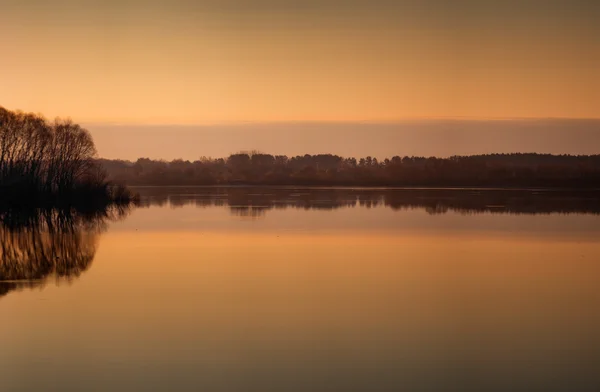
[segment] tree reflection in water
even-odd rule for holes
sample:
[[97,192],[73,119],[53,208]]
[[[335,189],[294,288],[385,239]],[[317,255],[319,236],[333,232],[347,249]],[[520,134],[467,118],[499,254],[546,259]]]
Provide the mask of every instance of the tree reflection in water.
[[[489,189],[375,189],[351,188],[240,187],[149,187],[136,189],[141,195],[140,207],[169,205],[174,208],[190,205],[200,208],[225,207],[234,215],[242,219],[256,219],[264,217],[269,211],[280,209],[332,210],[342,208],[372,208],[381,207],[393,210],[422,209],[433,215],[445,214],[451,212],[466,214],[600,214],[600,191]],[[42,286],[52,279],[60,283],[76,278],[89,268],[95,254],[98,235],[105,230],[109,221],[122,218],[128,214],[130,207],[111,207],[98,210],[62,209],[42,210],[20,210],[0,209],[0,296],[16,289]]]
[[108,222],[121,219],[129,213],[129,206],[113,206],[106,209],[92,210],[60,209],[44,209],[22,210],[9,209],[0,211],[0,297],[13,290],[40,287],[53,279],[58,283],[67,282],[78,277],[89,268],[94,258],[99,234],[106,230]]
[[141,187],[135,189],[141,196],[140,206],[144,207],[169,205],[174,208],[192,205],[200,208],[209,207],[228,207],[232,215],[245,219],[255,219],[263,217],[269,210],[291,208],[311,210],[330,210],[342,208],[368,208],[383,207],[398,210],[422,209],[433,215],[455,212],[463,214],[525,214],[529,215],[561,213],[566,214],[600,214],[600,190],[582,190],[484,189],[480,188],[462,189],[371,188],[310,188],[276,187]]

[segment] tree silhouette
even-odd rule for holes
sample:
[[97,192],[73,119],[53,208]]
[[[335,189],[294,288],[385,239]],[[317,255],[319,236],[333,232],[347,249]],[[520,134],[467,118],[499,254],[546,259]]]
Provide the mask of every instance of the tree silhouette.
[[124,201],[132,197],[123,187],[114,187],[107,180],[107,174],[98,163],[96,159],[96,150],[91,136],[88,131],[69,120],[57,119],[50,123],[41,116],[30,113],[13,112],[0,107],[0,203],[17,203],[30,202],[37,203],[50,200],[85,199],[112,201]]

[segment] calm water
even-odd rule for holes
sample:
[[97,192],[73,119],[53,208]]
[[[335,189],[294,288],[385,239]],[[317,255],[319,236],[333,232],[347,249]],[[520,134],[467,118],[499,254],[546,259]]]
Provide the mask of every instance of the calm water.
[[596,197],[539,192],[470,191],[201,188],[140,188],[143,198],[139,208],[102,215],[71,215],[54,212],[25,217],[4,215],[0,231],[2,249],[0,293],[0,391],[252,391],[581,390],[600,391],[600,205]]

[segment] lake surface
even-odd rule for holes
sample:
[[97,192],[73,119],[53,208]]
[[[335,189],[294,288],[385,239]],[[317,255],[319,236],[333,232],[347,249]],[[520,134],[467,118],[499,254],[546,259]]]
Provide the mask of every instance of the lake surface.
[[325,391],[600,390],[600,204],[597,195],[539,191],[244,188],[137,188],[143,197],[140,207],[103,214],[74,215],[52,212],[26,218],[3,214],[0,235],[2,249],[0,293],[0,391]]

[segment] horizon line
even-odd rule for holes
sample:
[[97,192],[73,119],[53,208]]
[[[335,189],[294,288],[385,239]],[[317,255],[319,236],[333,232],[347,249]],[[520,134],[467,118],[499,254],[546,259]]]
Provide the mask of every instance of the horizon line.
[[440,116],[438,117],[409,117],[393,120],[293,120],[259,121],[239,121],[217,122],[185,122],[180,123],[176,122],[112,121],[100,121],[96,120],[84,121],[75,121],[81,124],[94,125],[129,126],[178,126],[182,127],[197,126],[203,127],[214,126],[234,126],[257,125],[292,125],[296,124],[331,125],[391,125],[415,122],[451,121],[466,122],[538,121],[600,121],[600,117],[487,117],[465,116]]
[[[384,156],[389,159],[397,156],[402,158],[406,157],[413,158],[433,158],[446,160],[455,157],[475,157],[501,155],[541,155],[557,157],[591,157],[600,156],[600,153],[589,154],[558,153],[529,151],[525,152],[514,151],[512,152],[478,153],[468,154],[436,155],[404,155]],[[373,157],[381,160],[377,156],[369,155],[359,156],[347,155],[343,155],[332,153],[318,153],[292,154],[275,154],[258,150],[253,151],[249,150],[243,150],[228,154],[227,156],[203,156],[210,160],[226,159],[233,155],[244,154],[251,155],[253,154],[277,156],[285,156],[288,158],[303,157],[307,155],[313,156],[326,155],[336,156],[344,159]],[[148,156],[139,156],[135,159],[119,158],[110,158],[98,156],[93,159],[99,160],[120,161],[127,161],[133,163],[140,159],[148,159],[152,161],[162,161],[168,163],[178,160],[193,162],[202,160],[201,157],[193,161],[189,159],[185,159],[181,157],[169,159],[167,158],[152,158]]]

